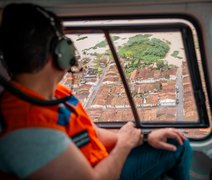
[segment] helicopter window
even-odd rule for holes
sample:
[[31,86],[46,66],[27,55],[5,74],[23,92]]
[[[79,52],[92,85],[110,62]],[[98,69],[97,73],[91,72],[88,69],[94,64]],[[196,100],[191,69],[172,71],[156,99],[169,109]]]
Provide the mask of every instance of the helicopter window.
[[[182,128],[187,132],[189,137],[199,138],[207,135],[211,129],[205,129],[209,124],[210,115],[209,106],[203,60],[205,57],[201,49],[201,33],[195,21],[179,18],[147,18],[141,19],[132,17],[128,19],[112,19],[98,18],[77,20],[68,18],[64,19],[64,23],[66,35],[73,40],[77,50],[77,58],[84,70],[80,73],[74,74],[67,73],[62,82],[65,85],[70,88],[81,101],[93,121],[103,128],[119,128],[124,122],[135,120],[143,128],[175,127]],[[189,131],[189,128],[197,128]]]

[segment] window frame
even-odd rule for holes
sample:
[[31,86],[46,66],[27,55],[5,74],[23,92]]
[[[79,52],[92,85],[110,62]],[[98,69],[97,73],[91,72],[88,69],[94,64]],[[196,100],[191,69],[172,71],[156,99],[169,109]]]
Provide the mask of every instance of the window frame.
[[[135,121],[136,127],[144,129],[162,128],[166,127],[187,128],[205,128],[209,127],[211,119],[209,119],[208,113],[205,102],[206,101],[205,94],[203,88],[201,79],[197,60],[192,32],[189,26],[183,23],[174,23],[148,24],[142,25],[136,24],[125,25],[127,24],[109,25],[74,25],[74,21],[79,21],[112,20],[128,20],[167,19],[180,19],[185,20],[191,23],[194,27],[196,31],[199,45],[199,49],[201,58],[201,62],[205,80],[207,96],[209,101],[209,106],[211,106],[212,99],[210,93],[210,89],[208,79],[208,74],[206,66],[206,59],[201,29],[195,18],[188,15],[182,14],[153,14],[149,15],[133,15],[127,16],[123,15],[119,16],[103,16],[73,17],[64,17],[61,19],[65,22],[73,21],[73,25],[69,26],[65,26],[65,33],[72,33],[74,32],[87,33],[91,31],[96,33],[100,32],[106,35],[105,36],[111,51],[119,73],[127,96],[130,104]],[[116,52],[109,34],[115,31],[125,31],[123,30],[130,32],[140,31],[145,32],[163,32],[171,30],[181,32],[188,66],[189,71],[191,79],[193,92],[199,118],[197,122],[181,122],[172,121],[166,122],[159,122],[155,121],[151,122],[141,122],[133,99],[131,95],[130,90],[121,66],[118,56]],[[94,122],[100,127],[106,128],[110,129],[119,128],[127,122]]]

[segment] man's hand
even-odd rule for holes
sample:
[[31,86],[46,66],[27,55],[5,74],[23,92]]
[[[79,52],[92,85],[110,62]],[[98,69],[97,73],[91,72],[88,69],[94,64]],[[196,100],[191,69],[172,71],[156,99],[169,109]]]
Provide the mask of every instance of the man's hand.
[[125,148],[129,148],[130,150],[135,147],[141,144],[142,142],[141,134],[141,130],[134,127],[136,126],[131,122],[129,122],[123,126],[119,131],[117,135],[117,143],[118,145],[123,147]]
[[148,137],[148,143],[153,147],[158,149],[162,149],[172,151],[176,151],[176,147],[174,145],[167,143],[167,138],[176,139],[179,144],[182,145],[184,140],[186,139],[186,138],[183,133],[176,129],[172,128],[164,128],[166,129],[161,129],[155,130],[150,133]]

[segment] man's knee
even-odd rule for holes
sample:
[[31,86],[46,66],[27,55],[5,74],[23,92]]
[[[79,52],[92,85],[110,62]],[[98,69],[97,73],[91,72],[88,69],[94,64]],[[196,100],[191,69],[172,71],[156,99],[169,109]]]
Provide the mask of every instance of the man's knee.
[[182,143],[184,144],[178,146],[182,148],[184,152],[188,153],[192,153],[192,149],[190,143],[191,142],[187,139]]
[[192,156],[192,149],[190,143],[190,142],[187,138],[183,143],[181,146],[178,142],[177,149],[177,150],[175,154],[176,155],[176,159],[179,161],[183,162],[189,166],[190,166],[190,164]]
[[186,149],[191,150],[191,147],[190,142],[187,138],[183,143],[183,145],[185,148]]
[[175,145],[177,148],[180,147],[187,150],[191,150],[190,141],[188,139],[184,140],[182,145],[180,145],[178,141],[175,139],[170,139],[169,138],[168,143]]
[[191,142],[187,139],[184,141],[182,145],[181,145],[174,139],[170,139],[169,142],[170,143],[176,146],[177,148],[177,150],[175,154],[177,157],[178,160],[179,156],[181,157],[183,156],[187,156],[187,158],[191,158],[192,153],[192,149],[190,143]]

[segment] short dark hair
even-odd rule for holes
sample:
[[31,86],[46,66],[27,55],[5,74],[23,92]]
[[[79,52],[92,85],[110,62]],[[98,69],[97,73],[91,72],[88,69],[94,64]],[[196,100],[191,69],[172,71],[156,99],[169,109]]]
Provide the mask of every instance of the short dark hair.
[[4,8],[2,16],[2,20],[0,30],[0,46],[8,72],[13,75],[23,73],[32,73],[36,72],[40,70],[44,67],[47,62],[47,56],[50,51],[51,41],[56,35],[55,28],[51,24],[50,19],[46,17],[40,10],[41,10],[48,14],[53,20],[54,18],[55,26],[59,33],[63,34],[63,29],[61,21],[55,14],[37,5],[26,3],[17,4],[13,3],[13,4],[8,5]]

